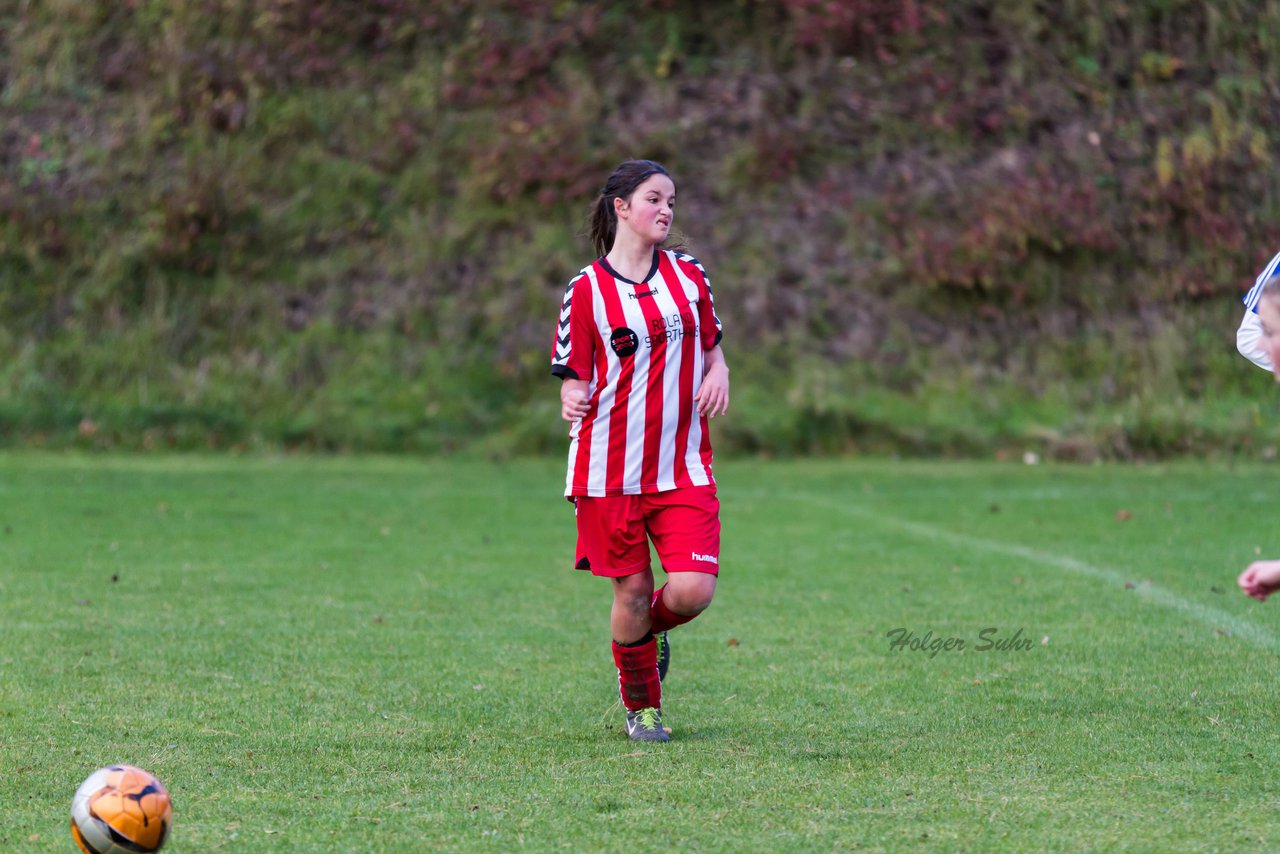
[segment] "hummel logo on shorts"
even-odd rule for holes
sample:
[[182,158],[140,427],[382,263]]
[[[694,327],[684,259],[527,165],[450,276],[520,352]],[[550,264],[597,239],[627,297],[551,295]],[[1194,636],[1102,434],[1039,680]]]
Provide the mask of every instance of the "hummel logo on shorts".
[[691,552],[691,560],[698,561],[707,562],[718,565],[718,557],[711,555],[704,555],[696,552]]

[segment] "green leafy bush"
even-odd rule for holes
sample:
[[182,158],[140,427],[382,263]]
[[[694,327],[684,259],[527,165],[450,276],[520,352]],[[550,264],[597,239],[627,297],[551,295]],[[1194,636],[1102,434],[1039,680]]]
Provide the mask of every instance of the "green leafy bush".
[[840,0],[590,3],[579,0],[486,0],[478,3],[249,0],[61,0],[0,10],[0,441],[135,447],[281,445],[336,450],[540,452],[562,447],[546,353],[563,284],[589,259],[584,216],[595,191],[616,162],[635,155],[665,159],[681,187],[679,229],[712,274],[734,370],[735,413],[718,428],[722,450],[767,453],[889,452],[964,455],[1028,448],[1078,459],[1268,448],[1276,432],[1255,399],[1271,388],[1232,351],[1239,296],[1280,242],[1280,217],[1270,175],[1279,11],[1254,4],[1145,1],[1121,4]]

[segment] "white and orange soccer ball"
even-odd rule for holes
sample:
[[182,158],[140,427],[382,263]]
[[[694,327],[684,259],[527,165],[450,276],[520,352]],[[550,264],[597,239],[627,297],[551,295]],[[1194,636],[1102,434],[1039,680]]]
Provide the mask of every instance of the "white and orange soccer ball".
[[85,854],[121,854],[158,851],[164,844],[171,824],[172,808],[169,796],[163,784],[149,772],[131,765],[115,765],[95,771],[82,783],[75,794],[71,809],[71,831],[76,843]]

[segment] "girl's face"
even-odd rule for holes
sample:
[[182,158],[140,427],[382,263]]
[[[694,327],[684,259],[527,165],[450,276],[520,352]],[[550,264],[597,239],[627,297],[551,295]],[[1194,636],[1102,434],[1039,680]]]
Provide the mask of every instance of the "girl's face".
[[619,223],[625,223],[642,239],[654,245],[660,244],[666,240],[674,218],[675,188],[673,181],[667,176],[659,173],[651,176],[639,185],[628,200],[615,199],[615,209]]
[[1261,343],[1271,358],[1276,379],[1280,383],[1280,296],[1274,295],[1265,295],[1258,304],[1258,312],[1263,332]]

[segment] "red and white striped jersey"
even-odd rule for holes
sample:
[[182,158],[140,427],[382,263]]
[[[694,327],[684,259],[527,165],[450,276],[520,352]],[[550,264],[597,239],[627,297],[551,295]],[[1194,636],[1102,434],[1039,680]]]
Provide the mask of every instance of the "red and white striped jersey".
[[697,415],[694,400],[703,380],[704,353],[720,342],[722,326],[714,311],[710,285],[702,265],[693,257],[671,250],[655,251],[653,266],[645,280],[636,284],[618,275],[602,257],[581,271],[566,288],[551,361],[553,375],[588,380],[589,411],[571,430],[565,496],[605,496],[659,492],[677,488],[712,484],[712,455],[706,417]]

